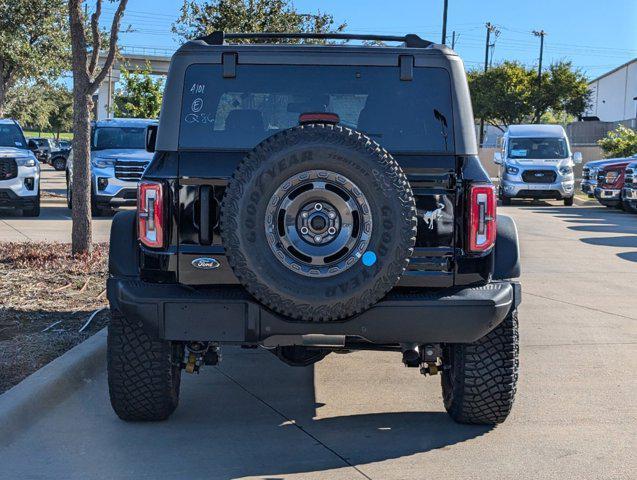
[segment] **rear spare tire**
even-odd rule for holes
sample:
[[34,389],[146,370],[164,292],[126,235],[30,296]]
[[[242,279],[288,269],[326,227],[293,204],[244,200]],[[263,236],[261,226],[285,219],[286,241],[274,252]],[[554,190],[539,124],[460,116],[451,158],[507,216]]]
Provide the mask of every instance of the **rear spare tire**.
[[282,314],[304,321],[327,321],[341,319],[363,311],[382,298],[397,282],[407,265],[413,250],[416,233],[416,210],[412,191],[404,173],[390,154],[363,134],[344,127],[325,124],[307,124],[287,130],[262,141],[239,165],[226,191],[221,211],[221,233],[229,263],[237,277],[250,293],[265,305]]

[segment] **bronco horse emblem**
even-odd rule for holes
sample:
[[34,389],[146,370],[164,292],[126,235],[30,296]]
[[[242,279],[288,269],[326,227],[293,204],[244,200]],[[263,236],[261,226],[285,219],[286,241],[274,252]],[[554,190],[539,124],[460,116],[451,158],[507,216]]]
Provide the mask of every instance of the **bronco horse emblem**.
[[420,211],[421,214],[424,221],[428,226],[428,229],[432,230],[434,227],[434,222],[442,217],[442,213],[444,209],[444,204],[438,203],[436,209],[432,211]]

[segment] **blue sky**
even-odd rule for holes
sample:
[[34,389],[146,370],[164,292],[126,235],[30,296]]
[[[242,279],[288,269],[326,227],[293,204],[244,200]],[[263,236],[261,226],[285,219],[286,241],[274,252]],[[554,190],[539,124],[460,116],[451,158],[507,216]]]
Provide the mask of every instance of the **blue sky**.
[[[637,0],[449,0],[448,35],[455,29],[457,36],[456,48],[469,68],[480,65],[484,62],[485,22],[489,21],[500,29],[492,61],[516,60],[529,65],[537,64],[540,40],[531,34],[532,30],[545,30],[545,62],[566,59],[570,60],[593,78],[637,56]],[[337,22],[347,22],[347,32],[390,34],[417,33],[425,38],[439,42],[441,36],[442,0],[395,0],[390,2],[378,0],[297,0],[293,2],[302,13],[328,12],[333,14]],[[125,18],[125,25],[131,25],[134,31],[123,35],[121,44],[130,47],[151,47],[165,49],[167,53],[179,44],[170,31],[170,26],[178,15],[181,0],[130,0]],[[106,16],[114,10],[113,4],[106,3]]]

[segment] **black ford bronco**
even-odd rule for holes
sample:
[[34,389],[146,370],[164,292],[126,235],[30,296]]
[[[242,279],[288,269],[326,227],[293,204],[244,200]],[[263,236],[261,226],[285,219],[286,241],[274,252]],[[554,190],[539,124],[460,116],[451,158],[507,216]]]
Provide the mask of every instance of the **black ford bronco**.
[[[403,37],[335,34],[213,34],[184,44],[171,59],[159,125],[147,128],[147,149],[156,152],[139,185],[137,211],[117,213],[111,230],[108,293],[112,314],[108,335],[108,380],[112,407],[123,420],[163,420],[177,407],[182,369],[190,373],[219,361],[221,345],[267,349],[292,366],[310,366],[332,352],[387,350],[402,354],[402,362],[426,375],[440,374],[445,408],[457,422],[493,424],[504,421],[512,407],[518,374],[518,333],[516,309],[520,300],[518,234],[511,218],[496,215],[496,193],[477,156],[473,115],[463,63],[453,51],[410,34]],[[385,41],[383,46],[346,44],[348,40]],[[246,38],[258,43],[238,44]]]

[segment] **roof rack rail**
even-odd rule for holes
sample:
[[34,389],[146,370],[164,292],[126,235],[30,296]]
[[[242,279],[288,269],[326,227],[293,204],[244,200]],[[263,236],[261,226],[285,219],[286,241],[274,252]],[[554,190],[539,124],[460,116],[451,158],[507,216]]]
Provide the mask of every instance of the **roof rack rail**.
[[225,39],[307,39],[330,40],[357,40],[380,41],[392,41],[403,42],[406,47],[417,48],[426,48],[434,43],[424,39],[415,34],[408,34],[403,36],[387,35],[359,34],[333,33],[281,33],[277,32],[241,33],[225,33],[222,31],[215,31],[208,35],[197,38],[211,45],[222,45]]

